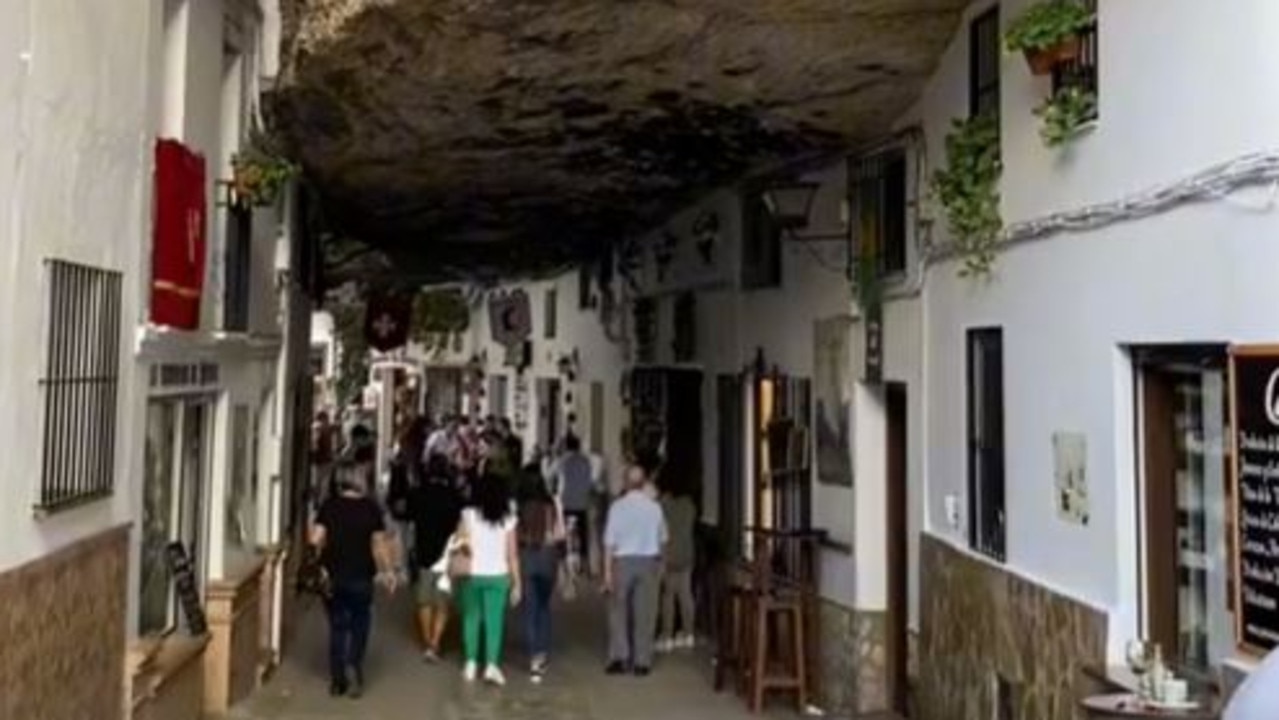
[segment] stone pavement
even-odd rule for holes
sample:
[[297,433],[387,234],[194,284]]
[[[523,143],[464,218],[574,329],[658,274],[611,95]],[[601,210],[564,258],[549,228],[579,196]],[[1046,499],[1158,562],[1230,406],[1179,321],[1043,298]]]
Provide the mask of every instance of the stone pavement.
[[[509,630],[519,631],[514,614],[508,622],[508,653],[504,667],[509,682],[504,689],[462,682],[456,656],[437,666],[422,664],[413,638],[408,594],[402,590],[395,599],[379,598],[368,662],[366,694],[359,700],[328,697],[325,664],[325,630],[321,608],[310,606],[283,666],[257,695],[231,712],[233,720],[524,720],[743,720],[754,718],[732,693],[715,694],[711,688],[711,666],[706,652],[689,652],[665,656],[649,678],[609,677],[602,672],[605,621],[601,602],[587,597],[557,608],[555,634],[557,646],[546,682],[533,686],[524,670],[526,663],[519,649],[523,637],[509,637]],[[796,717],[779,696],[776,709],[769,717]]]

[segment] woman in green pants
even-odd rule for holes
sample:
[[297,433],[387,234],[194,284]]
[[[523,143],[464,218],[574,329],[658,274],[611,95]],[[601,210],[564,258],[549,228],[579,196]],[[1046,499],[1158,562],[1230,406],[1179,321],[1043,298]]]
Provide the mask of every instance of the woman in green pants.
[[[507,605],[518,605],[521,595],[519,558],[516,531],[517,522],[507,481],[490,473],[480,477],[472,487],[472,506],[464,510],[458,529],[459,536],[470,551],[469,575],[461,587],[461,599],[463,619],[464,677],[468,682],[476,680],[481,660],[484,664],[483,680],[496,685],[506,684],[500,665]],[[485,652],[481,658],[479,643],[482,626],[485,638]]]

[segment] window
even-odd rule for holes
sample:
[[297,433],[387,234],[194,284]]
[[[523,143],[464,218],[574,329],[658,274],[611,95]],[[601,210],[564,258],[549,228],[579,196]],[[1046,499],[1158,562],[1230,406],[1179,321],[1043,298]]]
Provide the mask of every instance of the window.
[[1139,377],[1138,434],[1141,443],[1145,558],[1146,636],[1163,646],[1166,659],[1186,668],[1207,671],[1235,649],[1229,540],[1232,535],[1228,439],[1229,396],[1225,368],[1226,350],[1223,346],[1183,346],[1142,347],[1133,351]]
[[760,192],[751,192],[743,194],[743,225],[742,288],[748,290],[780,287],[782,279],[781,229],[777,226]]
[[853,199],[857,220],[857,251],[859,258],[872,258],[881,276],[905,272],[907,263],[907,239],[906,226],[907,198],[906,157],[904,152],[897,150],[856,161],[852,168]]
[[635,364],[651,364],[656,362],[657,316],[657,302],[652,298],[636,298],[633,303],[632,309],[634,328],[635,352]]
[[544,298],[544,333],[545,339],[555,339],[557,332],[557,313],[558,295],[556,289],[550,289],[546,291]]
[[121,322],[121,274],[55,259],[46,263],[49,293],[46,317],[45,371],[40,381],[43,409],[42,467],[37,508],[44,512],[111,494],[114,484]]
[[[1052,77],[1052,90],[1054,94],[1068,88],[1078,87],[1096,94],[1098,90],[1098,34],[1096,17],[1097,11],[1097,0],[1082,0],[1083,5],[1094,14],[1094,22],[1081,33],[1081,52],[1077,59],[1063,63],[1055,68]],[[1092,120],[1096,118],[1096,105],[1095,106]]]
[[196,579],[201,577],[203,551],[201,538],[203,494],[208,468],[211,405],[199,400],[171,399],[151,402],[147,407],[141,543],[139,621],[139,636],[164,633],[178,625],[178,600],[171,580],[166,557],[166,546],[176,540],[184,545],[196,569]]
[[227,215],[226,226],[224,303],[223,310],[223,331],[244,332],[248,330],[249,318],[251,262],[252,212],[249,208],[231,207]]
[[970,69],[969,86],[970,114],[974,116],[991,112],[997,117],[999,113],[1000,95],[1000,67],[1002,47],[998,6],[997,5],[975,18],[971,23],[969,34],[969,65]]
[[488,398],[488,413],[501,418],[508,417],[509,378],[505,375],[492,373],[489,377]]
[[578,307],[582,310],[590,309],[593,307],[592,294],[592,269],[591,265],[583,263],[578,269]]
[[696,298],[694,292],[683,292],[676,298],[673,311],[673,351],[674,361],[678,363],[694,362],[696,354]]
[[998,328],[969,329],[967,339],[968,466],[969,543],[975,550],[1002,561],[1005,556],[1004,406],[1002,360],[1002,330]]

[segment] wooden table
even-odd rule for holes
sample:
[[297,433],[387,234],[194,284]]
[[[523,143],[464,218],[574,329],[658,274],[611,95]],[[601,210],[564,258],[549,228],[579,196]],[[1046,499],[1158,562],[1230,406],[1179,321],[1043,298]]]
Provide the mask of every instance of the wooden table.
[[1137,695],[1130,693],[1114,693],[1085,697],[1080,704],[1089,718],[1138,718],[1184,720],[1217,720],[1218,713],[1212,701],[1200,699],[1201,707],[1184,710],[1160,709],[1149,706],[1139,700]]

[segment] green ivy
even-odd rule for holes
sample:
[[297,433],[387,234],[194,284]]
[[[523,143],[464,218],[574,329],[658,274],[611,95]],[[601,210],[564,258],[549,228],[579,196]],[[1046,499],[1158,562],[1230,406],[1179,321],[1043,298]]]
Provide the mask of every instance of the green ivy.
[[337,304],[329,308],[334,320],[334,335],[340,345],[340,361],[337,374],[337,398],[340,408],[359,399],[360,393],[368,381],[368,347],[364,332],[365,306],[364,302],[354,302]]
[[1051,47],[1084,30],[1093,20],[1093,13],[1076,0],[1047,0],[1032,5],[1010,23],[1004,35],[1005,46],[1011,52],[1038,50]]
[[470,317],[470,310],[462,293],[454,289],[434,289],[421,291],[414,300],[411,335],[414,340],[425,343],[426,339],[437,335],[463,332],[469,327]]
[[988,273],[994,262],[1003,225],[999,210],[998,184],[1002,173],[999,125],[995,114],[983,114],[956,120],[945,141],[947,166],[936,171],[932,179],[932,188],[945,210],[952,240],[963,260],[960,276],[982,275]]
[[1093,91],[1077,86],[1068,86],[1046,99],[1034,112],[1042,121],[1040,135],[1045,144],[1050,147],[1057,147],[1077,137],[1097,115],[1097,96]]

